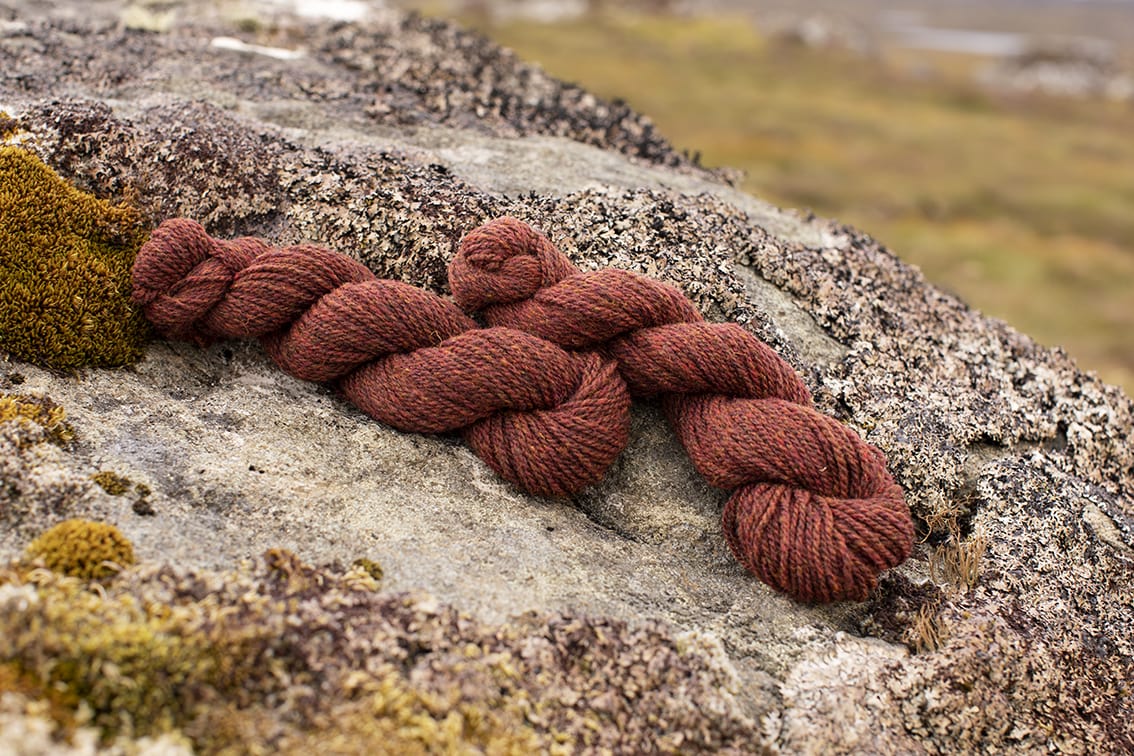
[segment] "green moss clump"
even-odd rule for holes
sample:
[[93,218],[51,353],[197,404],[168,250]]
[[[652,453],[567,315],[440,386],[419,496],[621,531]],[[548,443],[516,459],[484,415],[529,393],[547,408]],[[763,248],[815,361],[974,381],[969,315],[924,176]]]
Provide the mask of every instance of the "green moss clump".
[[72,519],[61,522],[48,530],[30,544],[27,549],[28,556],[33,559],[42,559],[48,568],[58,573],[82,579],[95,580],[111,577],[117,573],[115,565],[122,567],[133,565],[135,560],[132,543],[114,525],[78,519]]
[[130,299],[132,262],[147,233],[142,218],[135,208],[114,205],[77,190],[31,153],[17,147],[0,147],[0,349],[16,358],[49,368],[66,369],[87,366],[119,366],[139,359],[147,332],[146,321]]
[[73,428],[64,421],[65,412],[62,407],[47,399],[21,395],[0,394],[0,423],[13,422],[22,425],[32,424],[40,426],[46,434],[46,439],[60,446],[67,444],[74,438]]

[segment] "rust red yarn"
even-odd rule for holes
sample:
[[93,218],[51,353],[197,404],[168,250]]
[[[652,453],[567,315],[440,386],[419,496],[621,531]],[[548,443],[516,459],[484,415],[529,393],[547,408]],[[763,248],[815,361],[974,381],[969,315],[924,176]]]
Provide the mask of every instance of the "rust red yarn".
[[846,427],[816,411],[800,378],[767,346],[735,324],[708,324],[678,289],[626,271],[608,270],[582,275],[543,235],[508,217],[471,232],[449,270],[456,301],[470,311],[482,311],[492,327],[481,329],[452,303],[406,284],[378,279],[352,259],[313,245],[276,248],[259,239],[216,240],[194,222],[180,219],[163,223],[142,248],[134,265],[134,295],[160,334],[201,344],[224,338],[258,338],[282,368],[303,379],[335,382],[344,395],[372,417],[402,430],[428,432],[461,431],[472,447],[499,475],[536,494],[569,495],[598,480],[627,442],[629,396],[659,396],[691,460],[713,485],[734,490],[722,514],[726,539],[737,558],[764,581],[799,600],[809,602],[867,598],[880,572],[905,560],[912,547],[912,525],[902,492],[887,472],[882,454]]
[[465,310],[482,312],[490,325],[517,328],[571,349],[594,349],[614,358],[633,396],[660,396],[674,429],[698,470],[715,486],[734,490],[723,511],[723,530],[733,554],[749,570],[771,586],[805,603],[865,599],[876,586],[878,573],[904,561],[912,550],[913,526],[903,493],[887,471],[884,456],[850,429],[813,408],[808,389],[785,361],[737,324],[707,324],[690,301],[676,288],[631,272],[610,269],[582,274],[546,237],[515,218],[501,218],[468,234],[449,269],[453,297]]
[[343,255],[313,245],[274,248],[260,239],[217,240],[192,220],[176,219],[162,223],[140,250],[133,267],[133,295],[160,334],[205,345],[217,339],[260,338],[270,356],[287,372],[310,381],[334,381],[343,395],[370,416],[401,430],[433,433],[460,430],[474,451],[503,477],[530,492],[545,495],[569,495],[600,479],[627,442],[630,398],[613,362],[594,354],[571,353],[540,337],[508,328],[481,329],[450,301],[403,283],[377,279],[365,266]]

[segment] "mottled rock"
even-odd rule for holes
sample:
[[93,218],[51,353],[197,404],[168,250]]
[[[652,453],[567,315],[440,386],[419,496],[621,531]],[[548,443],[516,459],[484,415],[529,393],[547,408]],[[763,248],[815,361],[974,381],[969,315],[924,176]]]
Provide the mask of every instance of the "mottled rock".
[[[500,482],[456,439],[396,433],[365,418],[325,388],[282,375],[254,344],[152,344],[136,368],[60,375],[12,360],[0,364],[0,393],[44,397],[66,408],[76,438],[63,444],[20,442],[20,432],[0,423],[4,445],[0,556],[18,557],[31,536],[63,518],[81,517],[114,523],[133,541],[141,570],[197,570],[208,583],[277,546],[319,565],[372,559],[383,565],[387,591],[422,590],[488,624],[536,611],[541,628],[561,614],[589,648],[594,627],[630,622],[625,652],[636,659],[680,636],[723,644],[712,662],[738,681],[735,698],[707,708],[700,723],[683,709],[673,732],[727,722],[754,751],[764,746],[789,752],[1118,751],[1134,749],[1134,645],[1134,404],[1119,390],[1081,372],[1061,350],[1048,350],[933,287],[878,242],[849,227],[772,208],[679,156],[640,115],[553,80],[482,39],[444,24],[384,10],[353,23],[278,18],[237,26],[184,2],[165,33],[125,28],[108,1],[83,16],[63,2],[40,14],[13,9],[0,29],[0,135],[36,153],[75,185],[110,201],[130,200],[153,222],[178,214],[196,218],[217,235],[259,234],[279,243],[316,241],[352,255],[380,274],[445,293],[445,267],[463,233],[497,214],[511,213],[542,228],[583,268],[613,266],[637,270],[681,286],[711,320],[737,320],[776,348],[803,374],[822,409],[850,424],[883,450],[907,494],[921,537],[913,559],[887,575],[867,604],[806,607],[772,593],[734,564],[717,523],[724,494],[700,481],[653,405],[636,407],[630,446],[601,484],[570,501],[533,500]],[[147,488],[148,494],[111,495],[91,478],[107,470]],[[628,688],[614,684],[589,707],[615,706]],[[0,712],[7,722],[20,707],[9,699]],[[28,713],[23,729],[43,734]]]

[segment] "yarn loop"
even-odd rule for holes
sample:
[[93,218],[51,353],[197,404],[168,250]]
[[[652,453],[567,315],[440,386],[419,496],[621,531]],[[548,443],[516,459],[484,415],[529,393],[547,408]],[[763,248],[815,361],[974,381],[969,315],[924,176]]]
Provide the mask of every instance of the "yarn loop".
[[611,270],[582,273],[543,235],[515,218],[499,218],[467,234],[448,272],[456,303],[469,312],[480,312],[490,325],[521,329],[570,349],[589,349],[614,359],[633,396],[660,396],[671,423],[695,466],[712,485],[733,490],[721,518],[727,543],[740,563],[774,588],[806,603],[865,599],[876,586],[878,574],[906,560],[912,548],[913,526],[903,493],[886,470],[884,456],[848,428],[814,409],[806,386],[790,366],[764,344],[737,325],[707,323],[679,289],[632,272]]

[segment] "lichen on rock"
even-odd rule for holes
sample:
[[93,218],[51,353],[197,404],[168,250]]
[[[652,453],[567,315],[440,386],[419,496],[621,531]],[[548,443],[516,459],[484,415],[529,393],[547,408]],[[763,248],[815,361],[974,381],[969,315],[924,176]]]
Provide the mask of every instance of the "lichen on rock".
[[80,191],[59,177],[30,151],[11,146],[0,149],[0,350],[17,359],[60,370],[88,366],[115,366],[130,363],[139,358],[147,329],[141,313],[130,303],[130,265],[146,234],[140,213],[125,205],[116,206]]

